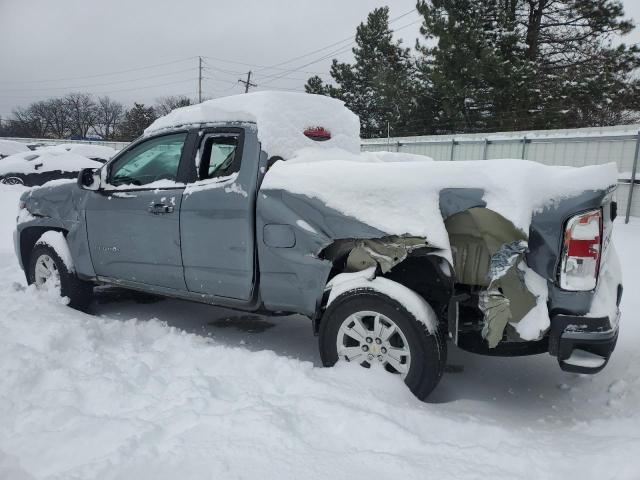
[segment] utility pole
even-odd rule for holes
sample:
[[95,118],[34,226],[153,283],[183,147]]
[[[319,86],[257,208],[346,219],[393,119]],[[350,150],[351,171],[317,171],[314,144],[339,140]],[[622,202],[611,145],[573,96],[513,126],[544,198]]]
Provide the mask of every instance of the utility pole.
[[198,103],[202,103],[202,71],[203,65],[202,58],[203,57],[199,56],[199,68],[198,89]]
[[245,86],[245,93],[248,93],[249,88],[252,87],[257,87],[257,85],[253,83],[251,83],[251,77],[252,73],[250,70],[247,74],[247,80],[238,79],[238,82],[244,84]]

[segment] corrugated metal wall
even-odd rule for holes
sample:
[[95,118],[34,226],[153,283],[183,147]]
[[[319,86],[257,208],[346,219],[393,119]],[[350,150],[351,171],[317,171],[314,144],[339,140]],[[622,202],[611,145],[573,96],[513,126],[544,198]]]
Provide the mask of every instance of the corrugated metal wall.
[[536,131],[507,132],[503,133],[406,137],[396,137],[380,139],[368,139],[362,141],[362,151],[394,151],[425,155],[439,161],[497,159],[531,160],[550,165],[584,166],[612,162],[616,163],[620,174],[617,196],[620,215],[626,215],[632,177],[634,181],[634,189],[629,210],[630,215],[640,217],[640,170],[633,175],[634,163],[637,167],[640,143],[640,124],[611,127]]

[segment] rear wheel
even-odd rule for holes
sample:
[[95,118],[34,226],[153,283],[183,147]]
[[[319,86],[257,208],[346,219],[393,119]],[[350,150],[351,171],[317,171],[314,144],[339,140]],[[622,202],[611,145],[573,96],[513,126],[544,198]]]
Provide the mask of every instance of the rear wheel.
[[430,334],[424,325],[417,320],[403,305],[386,295],[373,290],[364,288],[352,290],[341,295],[330,304],[322,319],[319,342],[322,361],[325,366],[333,366],[338,360],[356,363],[366,368],[378,365],[391,374],[399,375],[415,395],[423,401],[431,393],[441,378],[446,360],[446,345],[438,334]]
[[29,284],[34,284],[37,289],[42,290],[47,290],[54,289],[62,297],[68,297],[70,307],[81,310],[85,310],[91,301],[93,290],[93,285],[87,282],[81,281],[74,272],[70,272],[67,267],[56,252],[51,246],[44,244],[39,244],[34,247],[30,257],[27,275]]

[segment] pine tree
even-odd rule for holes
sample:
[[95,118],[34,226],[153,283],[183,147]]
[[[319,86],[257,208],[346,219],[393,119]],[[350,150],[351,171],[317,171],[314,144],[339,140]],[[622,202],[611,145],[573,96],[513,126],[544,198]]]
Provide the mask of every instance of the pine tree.
[[156,118],[154,107],[145,107],[144,104],[135,103],[132,108],[125,112],[124,118],[119,127],[119,137],[125,140],[132,140],[142,135],[144,131]]
[[412,80],[413,62],[409,49],[402,47],[401,42],[393,40],[393,33],[389,27],[389,11],[388,7],[374,9],[368,16],[366,23],[361,23],[357,28],[355,41],[356,45],[353,49],[355,64],[344,63],[333,60],[330,73],[337,86],[327,85],[317,76],[309,79],[305,87],[307,92],[333,96],[342,99],[350,109],[360,116],[362,137],[386,135],[388,127],[394,135],[407,133],[412,111],[415,107],[415,84]]
[[640,64],[640,51],[637,46],[613,45],[614,35],[624,35],[634,27],[626,19],[619,0],[490,0],[479,2],[468,0],[419,0],[417,7],[425,19],[421,31],[427,42],[417,47],[421,54],[418,63],[423,95],[429,95],[428,100],[436,99],[435,121],[438,131],[484,131],[604,125],[637,120],[639,84],[633,75]]

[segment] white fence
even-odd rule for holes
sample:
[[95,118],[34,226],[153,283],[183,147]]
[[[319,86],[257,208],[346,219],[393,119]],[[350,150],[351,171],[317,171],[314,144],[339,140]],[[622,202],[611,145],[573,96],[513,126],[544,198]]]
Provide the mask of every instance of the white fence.
[[638,169],[638,161],[640,145],[640,124],[610,127],[561,130],[529,131],[485,134],[448,135],[368,139],[362,141],[362,151],[392,151],[419,154],[429,156],[435,160],[446,161],[488,159],[522,159],[531,160],[550,165],[582,166],[614,162],[618,165],[619,176],[617,198],[620,213],[624,215],[627,223],[630,215],[640,217],[640,173]]

